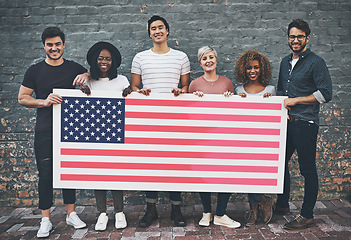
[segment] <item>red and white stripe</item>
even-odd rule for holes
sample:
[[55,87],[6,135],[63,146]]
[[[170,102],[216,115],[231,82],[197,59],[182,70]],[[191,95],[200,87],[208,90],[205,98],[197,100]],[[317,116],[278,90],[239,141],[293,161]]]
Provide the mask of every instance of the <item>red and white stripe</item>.
[[[283,97],[273,97],[266,99],[255,97],[242,99],[236,95],[228,98],[218,95],[206,95],[202,98],[188,94],[176,98],[169,94],[152,94],[148,97],[135,93],[125,99],[125,144],[75,143],[60,143],[59,126],[57,126],[55,140],[55,187],[102,189],[149,190],[193,191],[238,192],[277,193],[282,192],[285,149],[286,123],[286,111],[283,106]],[[69,92],[59,92],[63,96],[82,96],[78,91],[65,90]],[[116,96],[116,93],[96,92],[94,97]],[[59,113],[59,105],[54,108],[55,114]]]

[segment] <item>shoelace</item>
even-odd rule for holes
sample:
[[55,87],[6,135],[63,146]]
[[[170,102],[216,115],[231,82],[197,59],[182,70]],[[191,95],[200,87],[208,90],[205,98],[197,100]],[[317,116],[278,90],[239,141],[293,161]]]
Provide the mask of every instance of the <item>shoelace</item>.
[[255,212],[252,210],[251,210],[245,214],[247,215],[245,216],[247,220],[251,218],[252,215],[255,215]]
[[298,222],[301,223],[303,220],[304,222],[304,217],[300,215],[299,215],[294,219]]

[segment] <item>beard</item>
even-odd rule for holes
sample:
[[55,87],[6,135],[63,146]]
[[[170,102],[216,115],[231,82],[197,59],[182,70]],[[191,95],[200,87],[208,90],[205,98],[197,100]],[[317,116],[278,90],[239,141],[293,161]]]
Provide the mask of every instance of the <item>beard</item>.
[[50,56],[51,55],[47,53],[47,57],[52,60],[60,60],[58,59],[62,58],[63,53],[61,52],[62,53],[58,52],[59,56],[58,54],[58,57],[54,57]]
[[300,48],[298,50],[294,50],[294,49],[291,43],[289,43],[289,46],[291,50],[295,53],[299,53],[303,52],[306,46],[306,43],[302,43],[300,44]]

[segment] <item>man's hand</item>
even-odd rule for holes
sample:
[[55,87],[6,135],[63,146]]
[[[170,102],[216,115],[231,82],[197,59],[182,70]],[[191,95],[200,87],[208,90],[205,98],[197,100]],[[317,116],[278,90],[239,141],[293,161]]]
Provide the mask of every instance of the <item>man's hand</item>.
[[284,106],[286,109],[291,110],[291,107],[296,106],[294,105],[298,104],[298,99],[296,98],[287,98],[285,99],[284,100]]
[[92,95],[91,94],[91,91],[89,87],[86,85],[84,85],[80,87],[80,90],[88,96]]
[[122,96],[125,97],[129,95],[132,91],[132,88],[131,90],[130,86],[126,88],[125,88],[122,93]]
[[89,79],[90,75],[90,72],[87,72],[76,76],[76,78],[74,80],[72,85],[75,86],[81,86],[85,84]]
[[149,96],[151,91],[151,89],[141,88],[143,89],[139,89],[138,92],[146,96]]
[[47,107],[51,106],[53,104],[61,104],[62,102],[62,97],[60,95],[52,93],[50,93],[48,97],[44,100],[44,106]]
[[172,92],[176,98],[178,96],[181,94],[186,93],[185,90],[177,88],[173,89],[172,88]]

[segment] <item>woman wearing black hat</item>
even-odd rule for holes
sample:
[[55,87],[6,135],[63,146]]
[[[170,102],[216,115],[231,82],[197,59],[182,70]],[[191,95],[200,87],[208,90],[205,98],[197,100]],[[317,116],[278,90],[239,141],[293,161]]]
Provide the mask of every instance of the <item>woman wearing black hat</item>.
[[[123,91],[124,95],[126,95],[131,92],[128,80],[125,76],[117,74],[117,69],[121,63],[121,55],[117,48],[113,45],[107,42],[98,42],[90,48],[87,54],[87,60],[90,66],[90,71],[91,77],[85,86],[80,89],[85,93],[90,95],[90,90],[94,91],[95,90]],[[97,204],[97,208],[100,214],[94,229],[100,231],[105,231],[108,221],[108,217],[106,213],[106,190],[94,190]],[[123,212],[123,190],[111,190],[114,205],[115,215],[115,226],[117,229],[124,228],[127,226],[126,218]]]

